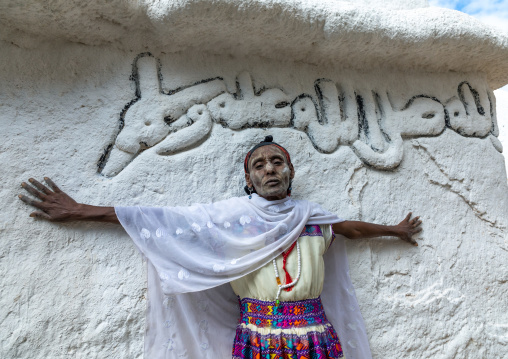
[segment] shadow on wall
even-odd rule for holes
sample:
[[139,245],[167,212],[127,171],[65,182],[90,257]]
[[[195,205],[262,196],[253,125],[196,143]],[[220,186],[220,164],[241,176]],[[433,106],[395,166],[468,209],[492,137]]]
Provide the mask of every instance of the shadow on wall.
[[458,84],[457,93],[445,100],[425,94],[411,97],[401,109],[394,109],[389,100],[388,93],[360,90],[341,85],[327,79],[316,79],[314,95],[303,93],[293,99],[277,88],[255,90],[249,73],[242,73],[237,76],[235,93],[228,93],[223,78],[219,77],[202,80],[192,85],[167,91],[162,86],[161,63],[148,52],[137,55],[133,63],[131,79],[137,84],[135,98],[127,104],[121,112],[119,129],[115,140],[105,150],[98,163],[98,172],[107,177],[113,177],[119,173],[144,150],[153,147],[157,155],[170,155],[198,145],[207,139],[214,122],[233,130],[252,128],[286,127],[305,132],[317,150],[322,153],[332,153],[340,146],[350,146],[359,159],[369,166],[384,170],[394,169],[401,163],[403,156],[403,138],[440,135],[447,127],[463,136],[484,138],[489,136],[496,150],[502,152],[495,112],[495,97],[489,89],[474,89],[466,80]]

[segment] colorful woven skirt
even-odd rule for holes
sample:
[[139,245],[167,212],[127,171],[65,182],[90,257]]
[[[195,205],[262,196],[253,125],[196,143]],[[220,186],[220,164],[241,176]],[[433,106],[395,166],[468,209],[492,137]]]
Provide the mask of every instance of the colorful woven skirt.
[[274,302],[243,298],[240,302],[241,316],[237,327],[233,350],[233,359],[335,359],[344,357],[339,339],[333,327],[326,318],[320,298],[290,302],[280,302],[277,307]]

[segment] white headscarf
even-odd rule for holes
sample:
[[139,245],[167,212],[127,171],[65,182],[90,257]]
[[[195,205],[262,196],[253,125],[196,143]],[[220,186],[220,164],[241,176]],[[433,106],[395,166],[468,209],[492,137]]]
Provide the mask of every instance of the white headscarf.
[[[252,199],[241,197],[204,205],[196,204],[189,207],[114,207],[121,223],[148,261],[148,288],[149,304],[147,314],[147,331],[145,341],[145,359],[194,358],[223,359],[230,358],[236,323],[239,313],[237,300],[228,283],[261,267],[279,255],[293,243],[307,224],[330,224],[342,221],[337,216],[321,208],[318,204],[289,198],[273,201],[269,201],[253,193]],[[333,246],[334,258],[326,259],[326,275],[322,297],[328,317],[337,330],[347,359],[359,358],[364,359],[371,358],[363,323],[348,273],[347,260],[343,241],[339,239]],[[339,310],[328,310],[326,302],[333,308],[338,306]]]

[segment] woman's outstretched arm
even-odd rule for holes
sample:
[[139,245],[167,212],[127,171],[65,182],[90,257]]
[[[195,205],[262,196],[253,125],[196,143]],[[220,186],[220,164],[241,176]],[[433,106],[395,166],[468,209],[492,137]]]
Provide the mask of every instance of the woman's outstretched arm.
[[382,225],[359,221],[346,221],[333,224],[332,227],[335,233],[343,235],[348,238],[353,239],[368,238],[384,236],[392,236],[397,237],[416,246],[419,244],[411,237],[422,230],[421,225],[422,221],[417,217],[411,219],[412,213],[409,213],[404,220],[397,225],[390,226]]
[[113,207],[101,207],[78,203],[64,192],[60,190],[52,180],[46,177],[44,179],[49,188],[32,178],[29,179],[30,185],[24,182],[21,185],[24,189],[39,200],[38,201],[24,195],[19,195],[20,200],[31,206],[36,208],[37,210],[31,213],[29,216],[44,219],[50,221],[73,221],[77,220],[106,222],[120,224]]

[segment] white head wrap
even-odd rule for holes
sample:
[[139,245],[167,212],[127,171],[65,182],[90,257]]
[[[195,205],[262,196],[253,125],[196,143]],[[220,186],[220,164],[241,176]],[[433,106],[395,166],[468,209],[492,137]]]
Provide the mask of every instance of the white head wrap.
[[[145,358],[153,359],[178,358],[230,358],[236,323],[239,314],[238,303],[228,283],[261,267],[280,254],[294,242],[307,224],[330,224],[340,222],[339,218],[314,203],[287,198],[270,202],[254,193],[250,201],[246,196],[204,205],[196,204],[189,207],[115,207],[118,218],[141,252],[148,260],[148,287],[149,303],[147,315],[147,331],[145,341]],[[332,287],[331,296],[324,292],[322,297],[328,317],[337,330],[348,359],[353,359],[353,353],[361,351],[366,353],[355,357],[364,359],[371,358],[363,323],[349,277],[344,245],[335,243],[333,252],[339,255],[326,260],[326,269],[331,282],[325,278],[324,289]],[[337,299],[340,303],[340,311],[354,316],[345,318],[334,310],[329,311],[325,302],[331,301],[331,307],[337,307]],[[349,326],[356,335],[352,337],[340,332]],[[351,348],[357,349],[350,353],[347,348],[348,340]],[[340,319],[348,322],[341,324]]]

